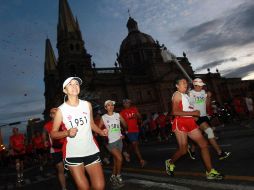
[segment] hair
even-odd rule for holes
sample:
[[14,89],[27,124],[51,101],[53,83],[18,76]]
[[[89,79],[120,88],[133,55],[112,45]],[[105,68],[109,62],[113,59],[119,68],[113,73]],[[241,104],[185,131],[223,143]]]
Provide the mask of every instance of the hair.
[[177,76],[174,81],[174,85],[175,85],[179,84],[179,81],[184,79],[187,80],[186,77],[182,76]]

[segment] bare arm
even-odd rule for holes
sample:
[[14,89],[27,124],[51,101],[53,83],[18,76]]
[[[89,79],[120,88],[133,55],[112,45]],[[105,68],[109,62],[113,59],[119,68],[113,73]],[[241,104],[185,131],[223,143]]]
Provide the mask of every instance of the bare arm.
[[93,117],[93,113],[91,104],[89,102],[90,117],[90,122],[91,128],[94,132],[99,134],[101,136],[105,136],[109,135],[107,133],[107,129],[105,129],[103,130],[98,127],[94,122]]
[[61,127],[62,119],[62,114],[60,110],[58,109],[55,116],[53,123],[53,127],[50,133],[50,137],[53,139],[59,139],[64,138],[70,136],[70,130],[64,131],[59,131],[60,125]]
[[101,117],[99,124],[99,126],[98,126],[101,130],[104,124],[103,119]]
[[126,122],[123,117],[119,114],[120,118],[120,121],[126,130],[128,130],[128,126]]
[[212,94],[209,90],[207,93],[206,101],[206,105],[208,108],[211,104],[211,100]]
[[179,104],[182,99],[182,95],[179,93],[175,93],[174,97],[173,95],[172,104],[172,115],[179,116],[199,116],[200,114],[201,113],[197,110],[193,111],[183,111],[179,108]]

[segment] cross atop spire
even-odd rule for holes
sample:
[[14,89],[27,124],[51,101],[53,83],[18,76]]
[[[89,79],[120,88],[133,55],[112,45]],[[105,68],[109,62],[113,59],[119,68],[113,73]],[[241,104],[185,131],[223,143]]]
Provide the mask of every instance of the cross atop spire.
[[128,14],[130,18],[131,17],[129,8],[128,10]]

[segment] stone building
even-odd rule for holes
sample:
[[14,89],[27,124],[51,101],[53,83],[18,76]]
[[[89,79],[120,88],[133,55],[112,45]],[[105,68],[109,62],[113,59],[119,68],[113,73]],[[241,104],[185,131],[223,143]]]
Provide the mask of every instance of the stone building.
[[[153,37],[139,30],[137,21],[130,17],[127,22],[127,26],[128,34],[122,42],[117,56],[117,60],[114,67],[102,68],[96,68],[96,64],[92,64],[91,55],[87,52],[77,18],[74,18],[67,0],[59,0],[59,10],[57,30],[57,47],[59,56],[56,60],[50,40],[46,39],[44,78],[45,86],[45,109],[44,113],[45,119],[48,119],[48,115],[50,108],[60,105],[63,101],[62,83],[68,76],[78,76],[83,80],[85,85],[82,85],[81,94],[81,99],[84,98],[101,105],[107,99],[112,99],[116,101],[120,108],[122,99],[126,98],[130,98],[139,109],[141,113],[164,112],[170,110],[170,99],[174,90],[173,81],[177,75],[184,75],[176,62],[179,62],[189,76],[194,77],[194,73],[190,63],[184,52],[182,57],[177,57],[169,53],[169,57],[173,59],[166,59],[162,55],[162,51],[166,48],[153,38]],[[202,78],[209,84],[212,91],[216,92],[223,92],[223,96],[227,93],[230,97],[234,95],[234,89],[231,81],[237,80],[242,88],[242,83],[240,79],[226,79],[221,77],[219,73],[207,73],[209,74],[195,75]],[[228,97],[222,97],[217,93],[216,100],[223,101]]]
[[[97,68],[92,64],[90,55],[85,48],[85,44],[79,27],[78,20],[74,18],[67,0],[59,0],[59,10],[57,30],[57,39],[58,59],[56,59],[54,53],[50,40],[46,38],[45,61],[45,73],[44,77],[45,87],[45,110],[44,114],[46,118],[51,107],[58,106],[63,102],[63,95],[61,85],[64,80],[70,76],[78,76],[84,81],[85,85],[82,90],[81,96],[85,96],[102,105],[106,99],[114,99],[120,104],[123,98],[128,98],[132,99],[134,104],[136,104],[142,113],[146,113],[162,111],[167,111],[168,109],[170,95],[173,91],[172,81],[177,75],[182,74],[174,61],[164,61],[161,52],[164,47],[162,46],[149,35],[142,32],[138,29],[138,24],[133,18],[129,17],[127,24],[128,34],[121,44],[115,67],[109,68]],[[185,69],[193,77],[193,71],[190,64],[185,56],[181,58],[178,58]]]

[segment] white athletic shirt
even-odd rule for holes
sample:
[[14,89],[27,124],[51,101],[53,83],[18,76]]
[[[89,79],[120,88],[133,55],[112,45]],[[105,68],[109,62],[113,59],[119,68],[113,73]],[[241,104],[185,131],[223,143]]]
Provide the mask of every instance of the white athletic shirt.
[[194,110],[198,110],[200,111],[200,115],[201,117],[206,116],[207,116],[206,108],[206,104],[207,92],[206,94],[205,90],[201,90],[200,92],[194,91],[196,90],[191,90],[189,93],[190,98],[190,102],[194,109]]
[[104,124],[106,127],[108,131],[108,139],[109,143],[112,143],[120,139],[121,137],[121,130],[120,121],[120,117],[119,113],[115,113],[114,111],[113,115],[104,114],[102,117]]
[[253,111],[253,103],[252,98],[246,97],[245,100],[247,107],[248,111]]
[[[173,95],[172,98],[173,100],[173,98],[176,93],[180,93],[182,98],[181,97],[182,101],[181,99],[181,105],[179,106],[182,106],[182,111],[193,111],[193,107],[190,105],[189,96],[187,94],[179,92],[180,91],[176,91]],[[190,116],[180,116],[183,117],[192,117]]]
[[79,102],[78,106],[71,106],[66,103],[64,103],[58,108],[62,111],[63,122],[68,131],[71,128],[78,128],[78,131],[75,137],[71,138],[72,137],[67,137],[67,142],[65,147],[63,147],[63,154],[64,158],[77,157],[82,157],[92,155],[100,151],[95,143],[92,133],[90,122],[90,114],[89,105],[87,101],[79,100]]

